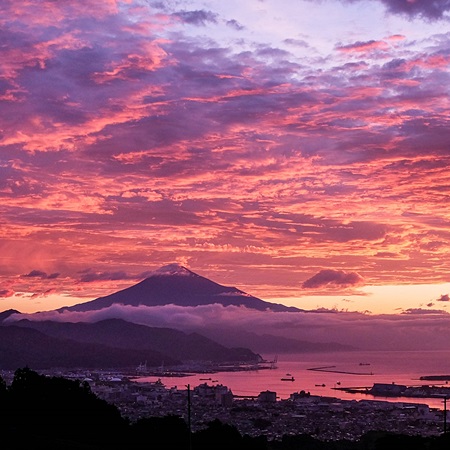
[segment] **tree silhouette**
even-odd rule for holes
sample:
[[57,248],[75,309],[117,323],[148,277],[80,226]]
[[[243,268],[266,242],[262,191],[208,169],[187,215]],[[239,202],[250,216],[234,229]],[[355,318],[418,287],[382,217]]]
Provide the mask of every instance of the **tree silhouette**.
[[143,418],[130,425],[130,435],[129,444],[131,444],[133,449],[147,449],[151,448],[158,449],[182,449],[188,450],[189,437],[187,424],[181,417],[173,415],[169,415],[164,417],[159,417]]
[[211,449],[222,450],[229,449],[238,450],[243,449],[243,440],[241,435],[235,427],[228,424],[223,424],[220,420],[216,419],[208,424],[208,428],[201,430],[194,434],[193,439],[195,450],[207,450]]
[[96,443],[116,442],[121,439],[126,428],[127,423],[121,416],[116,407],[100,399],[92,393],[88,384],[75,380],[70,380],[60,377],[48,377],[41,375],[26,367],[16,370],[13,381],[7,392],[6,410],[8,430],[10,434],[20,438],[27,436],[37,436],[54,439],[62,438],[79,442],[89,442]]

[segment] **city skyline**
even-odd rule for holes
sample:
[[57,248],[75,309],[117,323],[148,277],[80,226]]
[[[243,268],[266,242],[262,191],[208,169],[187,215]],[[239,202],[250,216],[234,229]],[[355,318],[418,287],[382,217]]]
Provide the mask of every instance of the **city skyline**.
[[377,314],[448,315],[450,298],[449,126],[449,1],[403,0],[246,1],[238,2],[120,0],[41,2],[5,0],[0,6],[1,35],[0,210],[0,310],[11,308],[24,312],[44,311],[87,301],[133,285],[160,267],[175,262],[222,285],[233,286],[262,299],[300,308]]

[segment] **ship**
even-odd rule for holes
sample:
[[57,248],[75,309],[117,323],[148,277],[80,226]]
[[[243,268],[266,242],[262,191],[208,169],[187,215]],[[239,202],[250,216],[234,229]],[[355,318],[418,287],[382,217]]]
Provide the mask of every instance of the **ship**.
[[292,376],[290,377],[285,377],[281,378],[281,381],[295,381],[294,377]]

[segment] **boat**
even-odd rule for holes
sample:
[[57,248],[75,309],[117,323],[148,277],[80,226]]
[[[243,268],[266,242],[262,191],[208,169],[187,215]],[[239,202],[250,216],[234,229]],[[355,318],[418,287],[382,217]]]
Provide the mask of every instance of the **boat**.
[[370,363],[366,363],[360,362],[359,365],[362,366],[366,366],[370,365]]
[[288,378],[286,377],[281,378],[281,381],[295,381],[294,377],[292,376]]

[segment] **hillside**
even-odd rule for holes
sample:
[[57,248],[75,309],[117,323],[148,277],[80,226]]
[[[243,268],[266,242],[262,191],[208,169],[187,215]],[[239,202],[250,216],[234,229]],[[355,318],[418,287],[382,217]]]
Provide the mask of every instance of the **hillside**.
[[88,368],[113,368],[136,367],[141,361],[146,361],[149,366],[158,366],[163,359],[168,364],[175,364],[180,361],[159,352],[147,349],[136,350],[120,348],[93,343],[83,343],[68,339],[63,339],[47,335],[35,329],[16,326],[0,326],[0,370],[14,370],[18,368],[27,366],[34,369],[69,368],[83,367]]
[[167,365],[173,360],[187,361],[192,360],[205,360],[217,362],[234,361],[256,361],[259,357],[249,349],[239,348],[228,348],[197,333],[188,334],[174,329],[151,327],[135,324],[119,319],[110,319],[94,323],[70,323],[46,321],[36,321],[22,320],[14,324],[18,327],[31,328],[54,338],[70,340],[85,344],[94,344],[107,346],[112,348],[138,352],[153,352],[157,355],[164,355],[156,362],[160,365],[163,360]]

